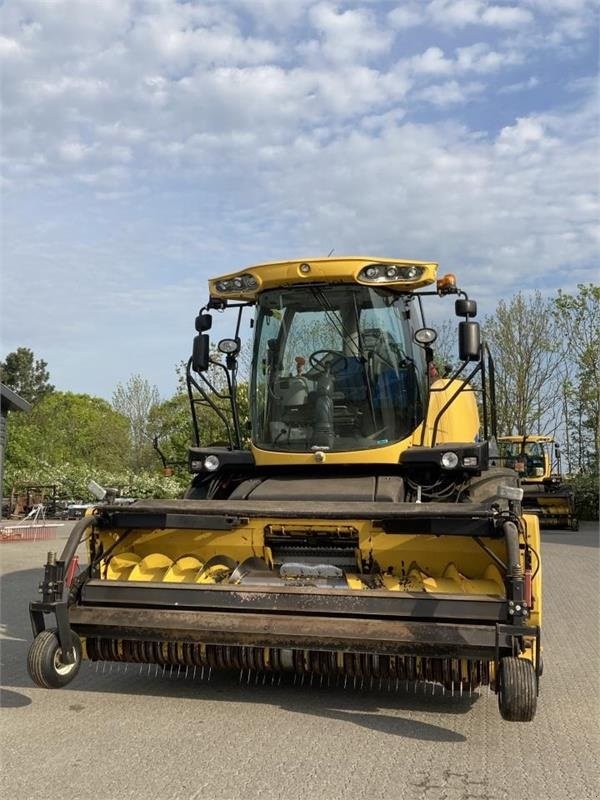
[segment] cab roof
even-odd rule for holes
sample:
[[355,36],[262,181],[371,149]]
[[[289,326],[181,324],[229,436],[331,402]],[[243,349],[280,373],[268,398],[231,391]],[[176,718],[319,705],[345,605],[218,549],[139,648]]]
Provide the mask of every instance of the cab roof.
[[[251,266],[209,280],[210,297],[235,300],[250,301],[265,290],[305,283],[356,283],[360,285],[391,288],[405,293],[436,282],[438,264],[434,262],[364,256],[342,256],[338,257],[320,257],[264,263]],[[368,279],[366,272],[370,267],[375,269],[377,277]]]

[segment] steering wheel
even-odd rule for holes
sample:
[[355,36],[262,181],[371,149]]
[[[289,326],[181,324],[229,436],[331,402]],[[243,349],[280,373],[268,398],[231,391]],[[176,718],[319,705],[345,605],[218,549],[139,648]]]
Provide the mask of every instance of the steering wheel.
[[318,373],[323,374],[327,373],[334,374],[338,374],[344,370],[348,364],[348,359],[344,353],[334,350],[325,349],[316,351],[309,356],[309,362],[311,367]]

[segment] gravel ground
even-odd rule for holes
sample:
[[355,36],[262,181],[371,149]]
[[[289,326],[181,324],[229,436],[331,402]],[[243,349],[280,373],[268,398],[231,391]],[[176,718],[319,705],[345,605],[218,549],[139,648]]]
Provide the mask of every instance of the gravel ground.
[[[585,523],[579,533],[546,532],[543,545],[545,605],[544,636],[545,671],[535,722],[528,724],[506,723],[500,718],[493,695],[453,697],[402,689],[397,693],[286,686],[239,685],[237,677],[222,674],[207,682],[147,675],[147,668],[101,668],[85,663],[72,685],[56,692],[34,688],[24,666],[31,636],[27,604],[35,595],[46,551],[61,547],[61,542],[0,543],[2,582],[1,606],[2,670],[2,775],[0,789],[4,798],[57,800],[65,796],[103,800],[156,797],[165,800],[238,800],[369,798],[410,798],[414,800],[583,800],[600,797],[599,754],[599,557],[597,524]],[[65,539],[71,523],[59,529],[58,539]]]

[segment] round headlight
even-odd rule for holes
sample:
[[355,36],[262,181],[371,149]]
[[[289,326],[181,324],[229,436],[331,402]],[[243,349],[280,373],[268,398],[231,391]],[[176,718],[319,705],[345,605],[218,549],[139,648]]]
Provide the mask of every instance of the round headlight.
[[406,268],[405,267],[404,273],[406,278],[411,279],[417,277],[419,273],[416,267],[415,266],[411,266]]
[[303,263],[299,265],[299,269],[301,273],[306,274],[310,273],[310,265],[307,263]]
[[456,468],[459,462],[458,454],[452,451],[448,451],[442,455],[441,460],[441,465],[446,469],[452,469]]
[[258,281],[253,275],[250,274],[243,276],[243,283],[245,288],[253,290],[258,288]]
[[379,269],[375,266],[368,266],[364,271],[364,277],[368,279],[373,280],[377,278],[379,274]]
[[239,289],[243,287],[243,282],[241,278],[237,277],[232,280],[232,283],[234,288]]
[[437,333],[434,329],[430,328],[421,328],[414,332],[413,338],[416,342],[421,345],[429,345],[433,343],[437,338]]
[[220,459],[215,455],[210,455],[205,458],[204,463],[204,468],[208,471],[215,471],[219,468],[220,464]]
[[216,283],[216,287],[217,291],[222,292],[228,291],[227,290],[227,285],[224,281],[220,281]]
[[398,274],[398,269],[394,266],[390,266],[385,269],[385,274],[388,279],[393,279],[397,278]]
[[221,339],[218,344],[217,347],[220,352],[227,354],[233,354],[237,353],[239,349],[239,345],[238,340],[234,339]]

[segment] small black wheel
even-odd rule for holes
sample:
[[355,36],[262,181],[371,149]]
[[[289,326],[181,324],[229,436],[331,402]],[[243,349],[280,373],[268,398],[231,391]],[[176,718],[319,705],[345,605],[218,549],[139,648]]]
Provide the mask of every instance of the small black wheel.
[[532,721],[535,715],[537,703],[537,679],[533,665],[530,661],[524,659],[511,657],[501,659],[499,673],[499,686],[498,701],[500,713],[503,719],[510,721],[520,721],[525,722]]
[[28,652],[27,667],[30,676],[36,685],[43,688],[60,688],[68,684],[78,673],[82,658],[82,649],[81,642],[76,633],[72,632],[75,655],[75,661],[71,664],[62,661],[62,652],[55,630],[44,630],[35,638]]

